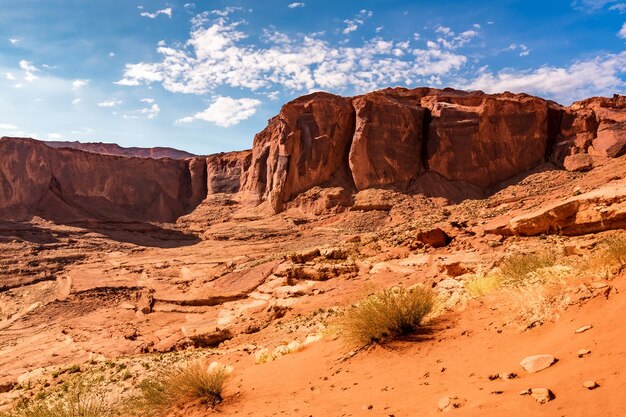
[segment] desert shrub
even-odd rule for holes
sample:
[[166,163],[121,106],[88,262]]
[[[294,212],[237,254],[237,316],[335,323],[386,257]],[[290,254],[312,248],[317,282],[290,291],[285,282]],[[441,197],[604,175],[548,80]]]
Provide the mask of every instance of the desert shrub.
[[626,236],[614,236],[604,240],[603,244],[606,254],[621,267],[626,266]]
[[476,297],[481,297],[501,287],[502,283],[501,276],[493,273],[487,274],[478,274],[473,278],[465,282],[466,289],[471,296]]
[[222,393],[233,368],[214,362],[209,365],[205,360],[192,362],[181,368],[165,371],[156,376],[142,382],[140,386],[141,395],[136,401],[134,409],[139,411],[139,415],[161,415],[174,405],[186,402],[199,401],[209,407],[214,407],[223,400]]
[[420,327],[425,316],[433,310],[436,298],[432,290],[419,287],[412,289],[405,289],[401,287],[394,287],[370,295],[348,309],[339,320],[339,329],[344,337],[350,342],[362,345],[387,341],[412,332]]
[[571,300],[571,294],[566,281],[560,280],[554,280],[543,284],[539,283],[535,284],[531,284],[523,287],[511,289],[507,292],[508,299],[507,304],[511,305],[515,315],[514,318],[526,328],[531,328],[542,324],[546,322],[557,320],[560,316],[561,312],[567,307]]
[[96,391],[89,384],[79,383],[75,383],[69,387],[66,394],[59,398],[54,399],[50,399],[41,398],[35,401],[30,401],[22,403],[14,410],[6,414],[6,417],[111,417],[120,416],[119,411],[109,404],[104,394]]
[[554,254],[550,253],[534,253],[532,254],[516,254],[508,257],[503,260],[500,265],[500,278],[502,286],[510,286],[517,287],[522,286],[528,283],[529,275],[534,272],[540,269],[550,267],[555,264],[556,258]]

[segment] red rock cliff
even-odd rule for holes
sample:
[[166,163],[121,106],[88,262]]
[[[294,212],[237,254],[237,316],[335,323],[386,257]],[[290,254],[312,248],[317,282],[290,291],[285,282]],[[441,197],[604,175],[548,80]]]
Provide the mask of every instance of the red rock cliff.
[[129,158],[102,155],[70,149],[52,149],[41,142],[19,139],[0,139],[0,216],[11,218],[41,215],[46,217],[135,219],[154,221],[172,221],[195,208],[210,193],[241,193],[243,200],[255,204],[266,203],[273,212],[280,211],[300,194],[316,186],[341,188],[347,193],[373,188],[391,188],[407,192],[434,190],[438,195],[475,196],[494,191],[503,182],[548,162],[578,170],[585,170],[603,158],[614,158],[626,154],[626,97],[590,98],[565,108],[554,102],[523,94],[492,94],[423,88],[414,89],[392,88],[353,97],[342,97],[326,93],[315,93],[298,98],[287,104],[254,139],[253,150],[177,160]]
[[53,149],[38,141],[27,139],[1,138],[0,145],[0,218],[7,220],[23,219],[36,215],[55,220],[64,221],[92,219],[171,222],[181,215],[192,210],[206,197],[206,164],[204,159],[175,160],[169,159],[143,159],[103,155],[71,149]]

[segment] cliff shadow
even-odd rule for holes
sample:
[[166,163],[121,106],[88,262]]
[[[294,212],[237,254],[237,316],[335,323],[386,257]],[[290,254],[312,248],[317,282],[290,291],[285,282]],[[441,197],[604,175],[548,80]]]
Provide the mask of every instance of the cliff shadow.
[[[37,244],[47,244],[58,243],[59,241],[60,234],[52,230],[43,228],[27,222],[19,222],[2,220],[0,223],[0,243],[10,243],[14,241],[24,241]],[[63,238],[68,234],[63,234]]]
[[117,242],[128,243],[145,247],[172,248],[196,245],[201,239],[193,234],[151,223],[127,221],[128,222],[89,220],[60,221],[56,219],[43,219],[50,222],[50,226],[33,224],[32,218],[19,221],[0,220],[0,243],[10,243],[16,241],[30,242],[36,244],[51,244],[60,243],[64,240],[69,239],[79,240],[87,234],[95,233]]
[[157,224],[145,222],[133,221],[114,221],[84,220],[82,221],[74,221],[64,222],[65,225],[79,228],[102,235],[114,241],[133,244],[146,247],[169,248],[175,248],[195,245],[202,240],[194,234],[185,232],[174,228],[167,228]]
[[444,198],[453,204],[458,204],[466,200],[480,200],[489,198],[508,187],[521,183],[531,176],[536,174],[554,171],[562,171],[552,163],[548,162],[544,162],[535,167],[514,176],[493,186],[486,188],[482,188],[464,181],[455,181],[449,180],[434,172],[430,171],[423,174],[411,183],[408,192],[411,194],[421,194],[427,197],[434,198]]

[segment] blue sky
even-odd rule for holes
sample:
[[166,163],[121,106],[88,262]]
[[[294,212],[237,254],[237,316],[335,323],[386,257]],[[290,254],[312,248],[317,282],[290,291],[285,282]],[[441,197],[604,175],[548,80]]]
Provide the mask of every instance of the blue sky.
[[626,1],[588,0],[459,1],[384,0],[360,1],[301,0],[177,1],[155,0],[0,0],[0,135],[30,136],[46,140],[112,141],[125,146],[170,146],[201,154],[250,148],[254,134],[260,131],[285,102],[305,93],[322,90],[350,96],[386,86],[428,86],[532,93],[567,104],[584,97],[625,92],[626,68]]

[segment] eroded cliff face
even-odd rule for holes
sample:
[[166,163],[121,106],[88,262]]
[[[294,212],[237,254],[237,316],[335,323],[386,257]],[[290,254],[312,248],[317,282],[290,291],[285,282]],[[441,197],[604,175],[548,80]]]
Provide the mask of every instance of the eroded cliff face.
[[24,219],[35,215],[59,221],[95,219],[122,221],[132,220],[145,221],[170,222],[196,207],[206,196],[206,163],[202,160],[192,159],[184,160],[131,158],[103,155],[71,149],[53,149],[40,142],[27,139],[1,138],[0,143],[0,217],[4,220]]
[[[403,191],[438,189],[444,198],[449,190],[456,195],[463,189],[486,193],[492,191],[501,183],[547,162],[583,169],[592,165],[598,158],[613,158],[626,154],[626,98],[619,96],[612,98],[593,98],[564,107],[554,102],[525,94],[469,92],[447,89],[442,90],[425,88],[412,89],[392,88],[348,98],[320,92],[299,98],[283,106],[282,110],[255,139],[251,166],[244,179],[242,189],[251,201],[257,203],[268,202],[273,211],[280,211],[300,193],[314,187],[342,187],[350,192],[373,188],[391,188]],[[577,156],[587,158],[568,165],[567,161]]]
[[587,170],[607,159],[626,155],[626,97],[587,99],[567,107],[526,94],[467,92],[455,90],[390,88],[355,97],[343,97],[325,93],[314,93],[288,102],[255,138],[252,150],[176,160],[119,157],[68,149],[55,149],[35,140],[3,138],[0,143],[0,215],[7,220],[37,215],[54,219],[82,219],[87,218],[170,222],[191,211],[209,195],[221,193],[239,194],[242,201],[252,205],[265,204],[272,213],[281,211],[301,194],[316,187],[333,190],[342,205],[349,204],[350,194],[370,188],[388,188],[406,192],[420,192],[453,199],[474,198],[493,192],[502,183],[547,162],[573,170]]

